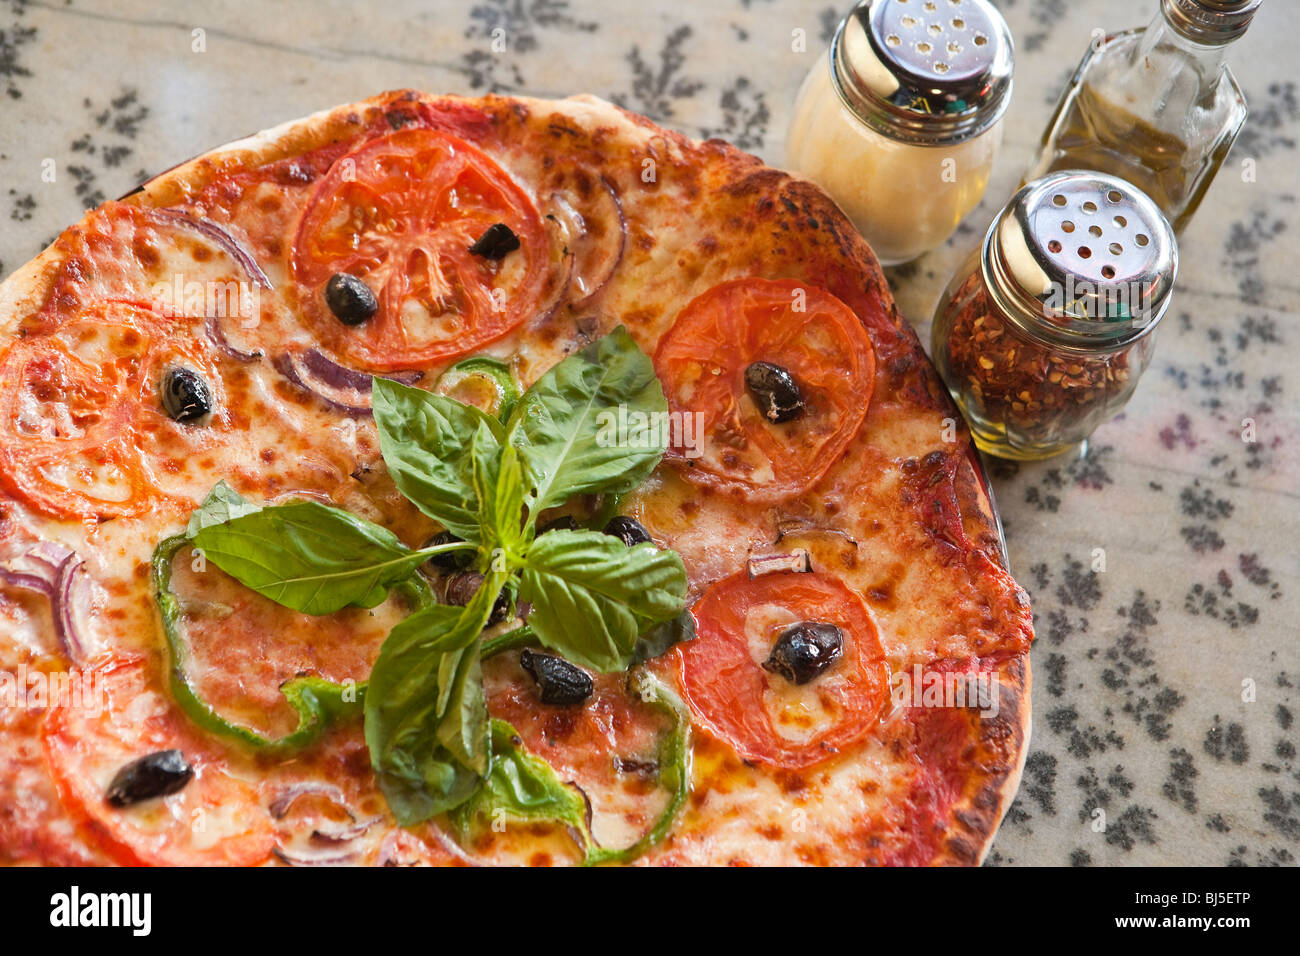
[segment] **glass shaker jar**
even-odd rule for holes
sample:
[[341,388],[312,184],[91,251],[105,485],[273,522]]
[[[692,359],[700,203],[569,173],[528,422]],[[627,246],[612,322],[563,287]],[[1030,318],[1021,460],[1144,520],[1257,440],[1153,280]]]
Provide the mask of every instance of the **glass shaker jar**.
[[1162,0],[1159,13],[1148,27],[1113,34],[1089,48],[1061,98],[1027,178],[1035,178],[1053,170],[1087,168],[1111,173],[1132,182],[1158,203],[1179,234],[1195,212],[1246,120],[1246,100],[1224,56],[1230,44],[1246,32],[1261,0]]
[[1080,442],[1127,403],[1153,354],[1155,328],[1169,306],[1178,263],[1176,240],[1168,220],[1149,197],[1125,181],[1103,173],[1075,170],[1051,174],[1021,187],[990,226],[981,245],[962,266],[941,298],[932,328],[932,356],[941,375],[968,420],[977,445],[985,452],[1004,458],[1031,460],[1055,456]]
[[942,243],[983,196],[1002,132],[1000,120],[1011,98],[1014,41],[1004,20],[988,0],[861,0],[837,29],[827,55],[812,68],[798,95],[787,139],[787,165],[820,185],[840,205],[885,265],[905,262]]

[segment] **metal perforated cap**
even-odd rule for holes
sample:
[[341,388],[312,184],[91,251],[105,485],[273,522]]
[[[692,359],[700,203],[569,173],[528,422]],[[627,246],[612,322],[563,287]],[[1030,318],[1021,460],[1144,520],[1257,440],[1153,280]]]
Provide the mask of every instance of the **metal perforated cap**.
[[861,0],[840,25],[831,46],[832,73],[837,91],[847,107],[864,123],[889,137],[925,145],[947,145],[976,136],[1000,118],[1010,99],[1014,53],[1012,37],[1004,20],[988,0]]
[[1146,334],[1166,312],[1179,263],[1174,230],[1158,206],[1144,193],[1123,179],[1094,171],[1072,170],[1053,173],[1021,187],[991,226],[985,241],[983,264],[987,285],[1004,310],[1028,332],[1078,346],[1103,342],[1108,348]]
[[1245,33],[1259,7],[1261,0],[1163,0],[1162,7],[1165,18],[1176,30],[1194,41],[1209,45],[1218,45],[1232,41]]

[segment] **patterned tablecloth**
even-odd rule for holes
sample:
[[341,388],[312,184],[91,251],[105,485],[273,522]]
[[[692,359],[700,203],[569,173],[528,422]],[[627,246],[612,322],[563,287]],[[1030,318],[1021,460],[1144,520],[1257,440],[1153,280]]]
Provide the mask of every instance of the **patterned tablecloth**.
[[[1086,456],[991,468],[1015,572],[1034,600],[1036,627],[1033,743],[1020,792],[989,858],[993,864],[1295,864],[1300,850],[1300,405],[1300,373],[1285,351],[1300,344],[1298,157],[1300,61],[1294,51],[1300,4],[1269,0],[1230,58],[1251,104],[1250,122],[1182,243],[1182,272],[1171,312],[1162,324],[1154,363],[1125,414],[1097,431]],[[700,0],[687,4],[630,4],[584,0],[483,0],[149,3],[138,0],[3,0],[0,11],[0,275],[33,256],[83,210],[208,147],[319,109],[401,86],[456,92],[595,93],[692,135],[724,137],[778,165],[794,91],[848,6],[820,0]],[[1017,41],[1016,89],[1002,154],[986,199],[947,247],[890,274],[903,311],[928,341],[929,316],[950,272],[1015,185],[1060,92],[1095,28],[1121,29],[1148,21],[1157,0],[999,0]]]

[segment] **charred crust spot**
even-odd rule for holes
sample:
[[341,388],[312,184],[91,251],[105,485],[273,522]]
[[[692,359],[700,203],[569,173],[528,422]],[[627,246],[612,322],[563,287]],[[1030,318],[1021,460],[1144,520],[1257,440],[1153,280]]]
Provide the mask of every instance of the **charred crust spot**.
[[964,837],[953,837],[948,840],[947,847],[949,854],[956,860],[967,865],[973,865],[979,861],[979,848]]
[[802,792],[807,789],[808,785],[806,778],[802,774],[791,771],[779,770],[776,774],[776,780],[783,793],[790,794]]
[[138,237],[133,243],[132,248],[133,255],[142,264],[150,268],[156,267],[161,262],[161,257],[157,249],[150,243]]

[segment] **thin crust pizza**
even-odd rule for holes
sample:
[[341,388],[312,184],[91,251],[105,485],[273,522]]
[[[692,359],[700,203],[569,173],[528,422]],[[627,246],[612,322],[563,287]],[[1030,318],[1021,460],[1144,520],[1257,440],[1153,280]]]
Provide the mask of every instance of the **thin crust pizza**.
[[1016,788],[1029,737],[1029,601],[1002,564],[995,516],[959,416],[891,295],[872,252],[821,190],[716,140],[696,142],[597,99],[461,98],[400,91],[289,123],[197,158],[94,210],[0,287],[0,697],[0,856],[11,862],[90,864],[978,864]]

